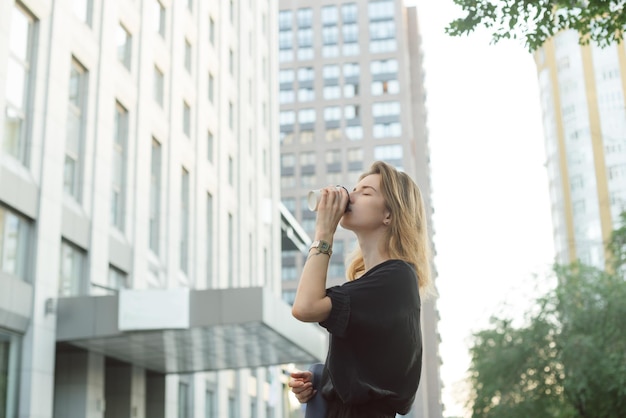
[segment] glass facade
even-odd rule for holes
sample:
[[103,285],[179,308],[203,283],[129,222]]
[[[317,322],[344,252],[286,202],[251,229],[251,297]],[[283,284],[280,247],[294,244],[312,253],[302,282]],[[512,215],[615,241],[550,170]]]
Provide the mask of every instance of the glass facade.
[[4,331],[0,328],[0,418],[12,418],[17,416],[18,378],[18,357],[20,341],[20,337],[14,334]]
[[0,206],[0,270],[5,273],[19,278],[23,280],[27,280],[27,275],[29,245],[31,225],[29,220],[15,212],[5,207]]

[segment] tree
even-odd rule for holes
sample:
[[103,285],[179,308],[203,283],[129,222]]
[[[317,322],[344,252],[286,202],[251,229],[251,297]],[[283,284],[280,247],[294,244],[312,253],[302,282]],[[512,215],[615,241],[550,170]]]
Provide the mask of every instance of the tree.
[[613,232],[609,246],[613,255],[611,268],[609,272],[577,263],[566,266],[554,266],[559,285],[538,300],[533,313],[526,314],[526,326],[514,327],[510,319],[492,318],[490,328],[474,334],[471,350],[470,381],[473,393],[470,402],[474,417],[543,417],[566,418],[582,417],[611,418],[626,415],[626,327],[623,322],[626,317],[626,282],[624,274],[626,255],[626,215],[622,215],[622,227]]
[[455,37],[472,33],[478,26],[483,26],[492,31],[492,42],[496,43],[503,39],[523,39],[527,49],[532,52],[542,46],[545,41],[560,31],[567,29],[575,29],[580,35],[580,44],[592,42],[602,47],[621,42],[626,24],[625,0],[456,0],[452,1],[461,7],[466,16],[451,22],[445,32]]

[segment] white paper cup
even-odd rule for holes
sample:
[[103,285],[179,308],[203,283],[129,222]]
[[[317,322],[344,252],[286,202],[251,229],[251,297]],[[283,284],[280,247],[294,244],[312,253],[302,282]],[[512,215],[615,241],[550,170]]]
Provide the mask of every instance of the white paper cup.
[[[309,210],[313,211],[317,211],[318,206],[321,198],[321,190],[323,189],[315,189],[317,190],[313,190],[309,191],[307,199],[308,206]],[[345,188],[339,185],[335,187],[337,188],[336,189],[340,190]]]

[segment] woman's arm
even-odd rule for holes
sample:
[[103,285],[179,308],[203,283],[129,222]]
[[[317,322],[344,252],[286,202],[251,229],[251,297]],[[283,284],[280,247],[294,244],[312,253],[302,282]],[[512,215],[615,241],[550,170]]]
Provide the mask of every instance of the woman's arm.
[[319,252],[313,248],[309,253],[308,257],[303,269],[292,308],[292,313],[295,318],[304,322],[320,322],[327,319],[332,307],[330,298],[326,296],[326,279],[330,256],[327,254]]
[[[311,249],[304,266],[292,308],[292,313],[295,318],[304,322],[320,322],[328,319],[332,306],[332,302],[326,295],[326,279],[331,254],[323,253],[316,249]],[[323,188],[317,214],[315,240],[325,241],[332,245],[332,240],[338,224],[345,211],[349,196],[341,189],[334,187]]]

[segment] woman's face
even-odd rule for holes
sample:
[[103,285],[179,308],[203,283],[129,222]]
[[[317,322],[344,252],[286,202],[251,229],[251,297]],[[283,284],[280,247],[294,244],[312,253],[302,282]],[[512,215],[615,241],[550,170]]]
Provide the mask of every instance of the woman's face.
[[363,178],[356,186],[350,194],[350,201],[349,208],[342,218],[340,223],[343,228],[355,231],[361,231],[374,230],[384,226],[386,219],[388,223],[389,212],[386,207],[380,186],[380,174],[372,174]]

